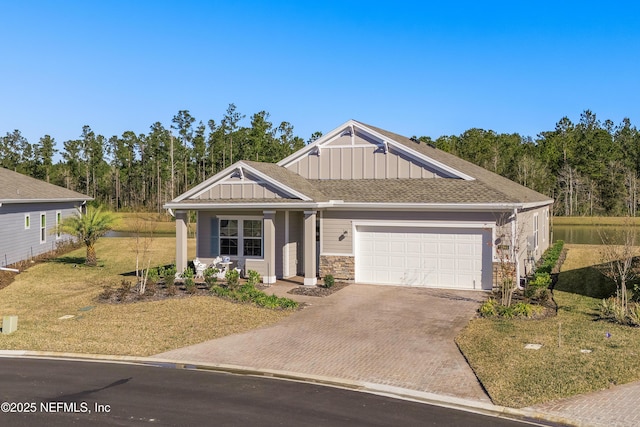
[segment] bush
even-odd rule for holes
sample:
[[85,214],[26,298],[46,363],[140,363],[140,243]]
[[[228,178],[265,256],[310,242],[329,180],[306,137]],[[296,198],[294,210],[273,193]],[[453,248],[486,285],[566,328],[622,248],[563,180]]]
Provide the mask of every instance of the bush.
[[535,306],[531,304],[523,302],[517,302],[513,307],[513,311],[515,316],[519,317],[523,317],[530,318],[537,314],[541,313],[542,307],[540,306]]
[[479,312],[482,317],[493,317],[497,315],[497,302],[495,299],[491,298],[490,299],[483,303],[479,309]]
[[208,268],[203,272],[205,283],[206,283],[208,288],[211,290],[211,288],[217,284],[217,273],[220,271],[216,268]]
[[105,284],[107,285],[103,285],[103,290],[99,295],[99,299],[102,300],[110,300],[113,295],[114,291],[111,285]]
[[260,275],[257,271],[251,270],[248,271],[248,276],[247,283],[252,285],[254,286],[260,283]]
[[241,286],[234,289],[230,287],[218,286],[213,286],[210,291],[213,295],[230,299],[241,302],[251,302],[259,306],[272,309],[280,308],[281,309],[294,309],[298,307],[298,303],[288,298],[281,298],[274,295],[268,295],[256,288],[251,283],[247,282]]
[[185,284],[185,289],[187,293],[191,294],[195,294],[197,288],[195,282],[193,278],[186,278],[184,282]]
[[329,274],[324,277],[324,287],[326,288],[330,288],[334,285],[335,281],[333,276],[330,274]]
[[189,278],[193,279],[195,276],[194,270],[187,266],[181,275],[183,279],[187,279]]
[[164,282],[167,289],[173,286],[175,282],[175,276],[177,271],[175,267],[171,267],[166,270],[164,278]]
[[121,282],[120,286],[117,290],[117,296],[119,301],[124,301],[129,294],[131,290],[132,284],[131,282],[123,279]]
[[234,289],[238,287],[239,283],[239,273],[236,269],[231,269],[226,273],[225,277],[227,284],[227,285],[230,289]]
[[533,280],[529,281],[525,290],[525,297],[530,298],[541,300],[546,300],[549,296],[548,290],[552,282],[550,274],[546,272],[536,272]]

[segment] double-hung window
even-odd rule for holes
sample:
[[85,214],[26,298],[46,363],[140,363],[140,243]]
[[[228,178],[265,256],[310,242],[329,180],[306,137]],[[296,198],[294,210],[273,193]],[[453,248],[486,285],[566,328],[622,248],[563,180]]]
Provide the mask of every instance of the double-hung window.
[[533,225],[534,245],[534,249],[537,249],[539,245],[539,235],[538,231],[539,231],[538,227],[539,223],[538,219],[538,215],[536,212],[533,217]]
[[243,220],[243,256],[249,256],[262,257],[262,220]]
[[224,219],[220,221],[220,255],[238,256],[238,243],[239,237],[238,220],[232,219]]
[[45,243],[46,241],[46,213],[41,213],[40,216],[40,243]]
[[262,257],[263,235],[263,225],[262,220],[256,219],[221,219],[219,223],[220,249],[220,255],[227,256]]

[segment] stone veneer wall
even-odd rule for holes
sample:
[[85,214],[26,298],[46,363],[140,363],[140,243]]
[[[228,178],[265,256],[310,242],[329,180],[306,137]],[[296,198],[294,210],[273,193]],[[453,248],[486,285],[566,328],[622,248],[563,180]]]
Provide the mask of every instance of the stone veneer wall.
[[517,283],[515,263],[507,263],[503,266],[501,262],[493,262],[493,291],[500,291],[500,282],[502,279],[503,275],[511,273],[516,284]]
[[355,279],[355,258],[352,256],[330,256],[320,255],[320,264],[319,268],[321,277],[324,277],[330,273],[335,279],[350,280]]

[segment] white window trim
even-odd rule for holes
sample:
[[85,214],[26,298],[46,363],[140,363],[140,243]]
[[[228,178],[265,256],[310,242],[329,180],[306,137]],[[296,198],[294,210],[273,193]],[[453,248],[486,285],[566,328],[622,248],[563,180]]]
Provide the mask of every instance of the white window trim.
[[538,213],[534,213],[533,216],[533,228],[534,246],[534,250],[537,250],[539,246],[539,217]]
[[[265,251],[264,244],[264,218],[261,216],[218,216],[219,221],[218,224],[218,253],[222,256],[228,256],[231,258],[238,258],[259,260],[263,260]],[[243,221],[246,220],[257,220],[261,221],[261,256],[250,256],[244,255],[244,232]],[[238,220],[238,234],[237,238],[238,244],[238,255],[222,255],[221,250],[221,242],[224,237],[220,235],[220,220]]]
[[62,221],[62,211],[58,210],[55,215],[56,235],[56,240],[62,239],[62,235],[60,231],[60,225]]
[[[46,243],[46,229],[47,223],[46,212],[41,212],[39,218],[39,223],[40,239],[40,243]],[[44,227],[43,225],[42,220],[44,216]],[[44,228],[44,232],[43,234],[43,230]]]
[[25,230],[29,230],[31,227],[31,222],[30,213],[26,213],[24,216],[25,220],[24,224],[24,228]]

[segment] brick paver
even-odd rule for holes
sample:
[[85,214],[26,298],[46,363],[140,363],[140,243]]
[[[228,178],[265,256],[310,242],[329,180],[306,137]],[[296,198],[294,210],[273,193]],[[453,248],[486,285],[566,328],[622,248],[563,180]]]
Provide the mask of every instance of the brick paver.
[[605,427],[635,427],[640,425],[640,381],[613,387],[609,389],[549,402],[526,408],[534,411],[562,417],[573,421],[582,426]]
[[326,376],[393,386],[491,403],[454,342],[454,337],[474,314],[485,295],[476,292],[365,285],[350,285],[326,298],[305,297],[311,305],[275,325],[210,341],[160,354],[156,357],[198,362],[237,365],[260,369],[282,370],[302,374]]

